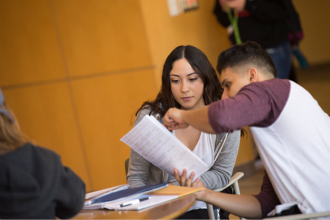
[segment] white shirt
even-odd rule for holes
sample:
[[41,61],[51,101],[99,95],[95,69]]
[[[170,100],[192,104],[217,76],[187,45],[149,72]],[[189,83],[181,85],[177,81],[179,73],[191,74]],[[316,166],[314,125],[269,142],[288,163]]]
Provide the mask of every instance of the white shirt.
[[280,115],[274,123],[267,127],[250,127],[267,172],[281,203],[297,202],[300,209],[303,213],[323,212],[330,210],[330,193],[329,189],[330,175],[329,161],[330,151],[330,118],[320,107],[314,98],[304,89],[295,83],[291,82],[290,94],[286,104]]

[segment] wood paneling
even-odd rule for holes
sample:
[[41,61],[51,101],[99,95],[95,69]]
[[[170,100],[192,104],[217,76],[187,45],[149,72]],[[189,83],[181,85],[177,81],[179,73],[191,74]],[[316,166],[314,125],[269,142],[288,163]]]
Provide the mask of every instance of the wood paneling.
[[256,158],[257,154],[257,151],[254,145],[253,135],[248,127],[244,127],[244,130],[248,133],[243,137],[241,137],[240,141],[240,145],[239,150],[236,161],[235,166],[239,165],[252,161]]
[[[125,182],[124,171],[124,161],[129,155],[129,147],[125,146],[119,140],[131,127],[131,121],[133,114],[146,98],[154,98],[156,94],[155,88],[154,74],[141,12],[138,1],[122,0],[100,0],[96,1],[82,0],[73,0],[69,1],[61,0],[2,0],[0,4],[0,61],[0,85],[3,89],[8,103],[16,114],[23,131],[38,144],[55,151],[61,155],[63,164],[73,169],[85,182],[89,191],[111,186]],[[74,97],[70,86],[74,87]]]
[[134,68],[144,66],[149,66],[152,64],[150,56],[144,27],[141,12],[138,1],[124,0],[99,0],[95,1],[85,0],[53,0],[60,31],[61,37],[63,44],[70,76],[78,76]]
[[315,1],[305,0],[293,0],[294,5],[300,16],[301,23],[304,33],[304,39],[300,42],[300,47],[302,51],[308,60],[312,64],[317,64],[330,62],[330,40],[329,42],[330,34],[330,30],[328,27],[330,20],[329,10],[330,6],[330,1],[326,0],[319,0]]
[[55,28],[51,11],[50,5],[48,0],[4,0],[0,2],[0,86],[26,83],[37,82],[62,78],[65,76]]
[[88,191],[90,188],[88,172],[89,167],[85,160],[82,145],[79,139],[79,136],[73,108],[67,83],[57,83],[59,84],[54,84],[7,90],[3,91],[7,102],[15,114],[22,130],[26,134],[39,145],[55,151],[60,154],[64,165],[68,166],[85,181]]
[[93,185],[95,190],[125,183],[126,182],[124,164],[125,160],[129,157],[129,147],[120,141],[120,138],[126,134],[132,127],[134,120],[134,114],[144,101],[155,98],[157,93],[155,85],[153,70],[151,70],[133,72],[78,80],[73,81],[72,84],[84,141],[87,150],[88,160],[91,169]]

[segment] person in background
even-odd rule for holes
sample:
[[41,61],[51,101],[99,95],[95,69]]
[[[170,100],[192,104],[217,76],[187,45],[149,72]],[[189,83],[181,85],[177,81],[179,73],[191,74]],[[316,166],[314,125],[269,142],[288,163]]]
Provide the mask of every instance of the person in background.
[[[170,108],[174,107],[187,110],[199,109],[220,99],[222,94],[222,89],[214,69],[205,55],[202,51],[195,47],[189,45],[176,47],[168,56],[163,67],[161,91],[158,94],[155,100],[145,102],[137,112],[137,116],[134,125],[138,124],[146,114],[153,115],[162,123],[162,119],[166,111]],[[226,186],[229,183],[237,156],[240,140],[240,131],[235,131],[229,134],[225,132],[215,135],[205,133],[193,127],[189,126],[187,128],[172,132],[176,137],[211,168],[201,176],[201,180],[198,185],[200,187],[205,187],[211,190]],[[175,185],[179,185],[174,176],[171,176],[152,164],[137,153],[131,149],[129,161],[129,168],[127,176],[128,184],[132,187],[136,187],[153,184],[168,182]],[[197,201],[180,219],[208,219],[207,208],[205,202]],[[222,141],[224,144],[220,154],[216,153],[221,149]],[[224,218],[221,213],[219,217]]]
[[[247,41],[247,40],[256,42],[270,55],[273,60],[277,70],[277,78],[288,79],[290,75],[290,71],[292,67],[292,54],[291,45],[293,42],[298,43],[303,37],[303,33],[300,26],[299,17],[291,1],[292,0],[216,0],[216,4],[213,12],[216,16],[220,24],[227,29],[230,41],[234,44],[238,44]],[[296,80],[295,75],[290,76]]]
[[24,134],[20,130],[19,125],[12,112],[4,101],[4,97],[0,87],[0,199],[1,203],[0,208],[0,219],[41,219],[70,218],[77,214],[83,206],[85,199],[85,184],[75,173],[68,168],[63,166],[59,155],[50,150],[36,146],[28,141]]
[[[220,75],[220,82],[224,89],[222,100],[212,103],[208,106],[195,110],[189,111],[173,108],[169,109],[163,118],[164,124],[169,130],[186,128],[188,125],[207,133],[214,133],[231,132],[249,125],[260,155],[272,186],[281,204],[290,204],[295,203],[301,213],[305,214],[330,210],[330,193],[326,183],[330,181],[330,173],[328,155],[330,155],[330,118],[321,108],[308,91],[292,81],[276,78],[276,68],[271,58],[257,43],[248,41],[242,44],[236,45],[220,53],[217,65],[217,70]],[[223,194],[205,189],[202,193],[196,194],[197,199],[213,204],[234,214],[249,218],[256,218],[265,217],[268,211],[260,197],[249,196],[236,198],[230,198]],[[182,185],[191,186],[198,185],[199,179],[192,183],[190,176],[187,181],[181,182]],[[239,212],[233,208],[236,206],[241,208]],[[186,178],[177,176],[178,180]]]

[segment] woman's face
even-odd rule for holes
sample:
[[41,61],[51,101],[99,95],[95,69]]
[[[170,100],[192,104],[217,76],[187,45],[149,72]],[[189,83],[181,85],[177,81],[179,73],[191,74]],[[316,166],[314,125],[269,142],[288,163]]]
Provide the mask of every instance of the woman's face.
[[189,62],[184,58],[178,60],[173,63],[173,67],[170,73],[170,80],[171,90],[175,100],[179,103],[182,109],[188,110],[192,110],[200,108],[205,106],[203,95],[203,90],[204,84],[202,80],[197,73],[195,73]]

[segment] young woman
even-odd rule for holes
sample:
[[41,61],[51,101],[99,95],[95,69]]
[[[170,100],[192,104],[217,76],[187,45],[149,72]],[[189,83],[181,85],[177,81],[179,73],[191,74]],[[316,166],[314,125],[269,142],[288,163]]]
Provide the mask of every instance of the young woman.
[[[187,46],[180,46],[174,49],[167,58],[163,67],[161,90],[154,101],[146,101],[136,113],[137,116],[134,125],[138,124],[141,119],[147,114],[155,116],[162,124],[162,118],[169,108],[174,107],[187,110],[192,110],[202,108],[206,105],[221,99],[222,90],[215,71],[212,67],[204,53],[195,47],[189,45]],[[238,150],[240,139],[240,130],[229,134],[224,134],[213,135],[204,133],[190,126],[185,129],[178,130],[173,133],[176,137],[207,164],[212,168],[200,177],[199,186],[214,189],[225,186],[229,182],[235,162]],[[174,176],[171,176],[149,162],[133,150],[131,150],[127,178],[128,184],[132,187],[137,187],[152,184],[167,182],[175,185],[179,185]],[[206,203],[197,201],[191,209],[180,218],[190,218],[208,218]],[[221,150],[220,154],[217,153]]]
[[0,210],[0,219],[55,219],[55,216],[62,219],[66,218],[70,218],[77,214],[83,206],[85,199],[85,183],[68,168],[62,166],[60,158],[57,154],[50,150],[35,146],[27,141],[19,128],[18,123],[9,108],[4,101],[4,97],[0,88],[0,199],[1,203]]

